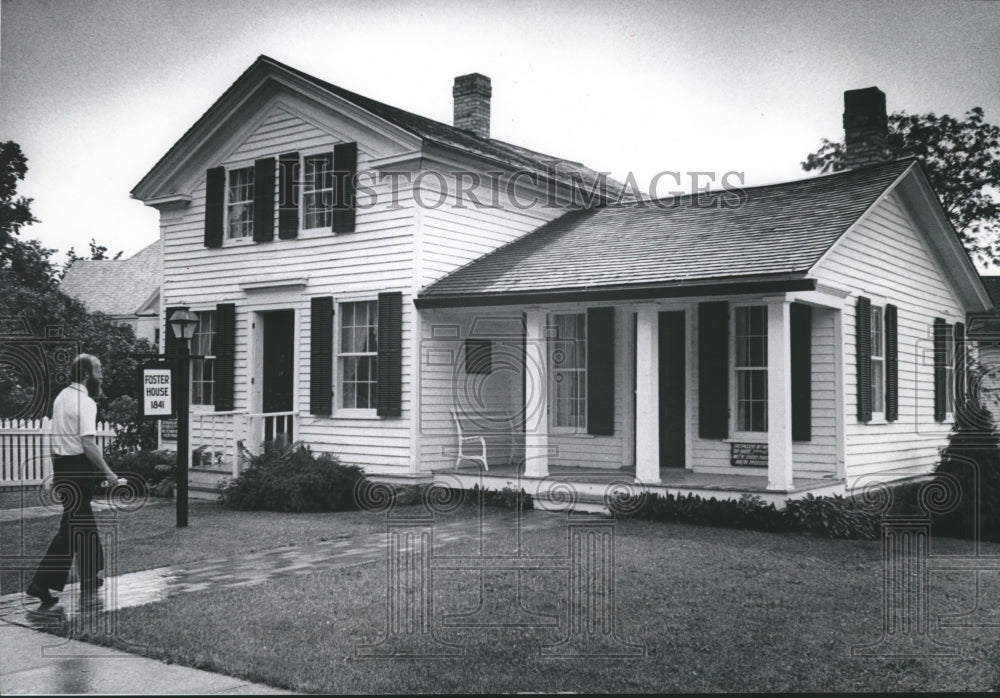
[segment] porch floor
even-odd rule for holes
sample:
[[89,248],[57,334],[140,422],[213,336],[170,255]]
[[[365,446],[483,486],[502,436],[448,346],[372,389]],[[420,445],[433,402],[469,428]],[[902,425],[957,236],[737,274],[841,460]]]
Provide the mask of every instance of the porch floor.
[[[644,483],[640,486],[652,492],[701,493],[722,498],[734,498],[742,493],[759,494],[766,500],[774,501],[803,497],[808,491],[818,495],[844,491],[845,480],[834,477],[795,477],[791,490],[768,490],[766,472],[756,475],[711,473],[696,472],[688,469],[663,468],[660,472],[660,483]],[[522,483],[526,490],[538,483],[566,483],[580,486],[581,490],[619,483],[633,483],[635,479],[635,467],[605,468],[570,466],[550,466],[548,476],[544,478],[525,477],[521,464],[498,464],[485,471],[472,464],[462,467],[435,471],[436,480],[459,480],[471,488],[474,483],[489,489],[501,489],[505,486],[515,487]]]

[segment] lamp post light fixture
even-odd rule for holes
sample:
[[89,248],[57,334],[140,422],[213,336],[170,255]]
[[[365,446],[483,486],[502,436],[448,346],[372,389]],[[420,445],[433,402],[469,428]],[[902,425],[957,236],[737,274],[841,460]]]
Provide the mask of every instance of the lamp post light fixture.
[[199,322],[197,315],[186,308],[180,308],[173,313],[167,321],[177,341],[177,355],[176,359],[178,388],[177,412],[178,422],[177,431],[176,508],[176,527],[186,527],[188,523],[188,474],[190,454],[189,435],[189,397],[190,383],[189,376],[190,342],[194,335]]

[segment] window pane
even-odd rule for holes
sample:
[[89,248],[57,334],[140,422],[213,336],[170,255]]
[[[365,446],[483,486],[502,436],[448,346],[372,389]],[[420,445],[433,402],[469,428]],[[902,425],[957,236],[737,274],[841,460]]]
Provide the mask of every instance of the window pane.
[[873,358],[871,363],[872,407],[872,412],[884,412],[884,397],[885,393],[884,378],[884,362],[880,359]]
[[550,322],[555,329],[555,336],[549,338],[547,348],[550,376],[551,424],[557,427],[586,428],[586,369],[587,365],[586,328],[586,315],[582,313],[553,315]]

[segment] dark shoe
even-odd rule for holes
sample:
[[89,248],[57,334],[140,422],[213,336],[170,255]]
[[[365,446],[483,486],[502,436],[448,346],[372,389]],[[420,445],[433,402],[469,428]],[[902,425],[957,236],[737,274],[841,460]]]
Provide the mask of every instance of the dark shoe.
[[52,596],[48,589],[39,586],[35,584],[30,584],[26,591],[26,594],[31,597],[37,598],[43,606],[51,605],[57,603],[57,597]]

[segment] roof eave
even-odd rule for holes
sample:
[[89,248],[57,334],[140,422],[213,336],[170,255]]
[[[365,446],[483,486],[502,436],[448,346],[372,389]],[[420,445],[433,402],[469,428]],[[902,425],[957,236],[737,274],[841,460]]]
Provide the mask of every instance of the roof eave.
[[811,291],[816,289],[816,280],[799,273],[763,278],[758,276],[746,278],[734,277],[638,285],[610,286],[598,286],[556,289],[540,289],[506,292],[419,296],[413,300],[417,309],[523,305],[580,302],[636,301],[675,298],[729,296],[740,294],[773,294],[797,291]]

